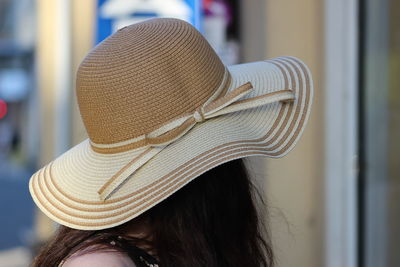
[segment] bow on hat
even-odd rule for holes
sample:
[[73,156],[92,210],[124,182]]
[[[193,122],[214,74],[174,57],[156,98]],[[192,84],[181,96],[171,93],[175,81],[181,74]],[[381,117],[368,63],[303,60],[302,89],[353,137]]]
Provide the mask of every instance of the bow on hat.
[[[184,135],[198,123],[200,123],[208,119],[223,115],[264,105],[279,101],[286,102],[295,100],[295,96],[292,90],[288,89],[284,89],[250,98],[239,100],[241,98],[251,92],[253,89],[252,83],[248,82],[236,88],[220,98],[216,99],[214,95],[204,104],[196,109],[193,113],[178,118],[147,134],[138,138],[133,139],[131,143],[125,144],[134,148],[142,148],[144,143],[147,148],[140,154],[129,162],[108,180],[98,191],[100,199],[104,201],[110,198],[127,180],[135,172],[148,161],[161,151],[168,145]],[[92,147],[96,150],[100,150],[103,148],[91,142]]]

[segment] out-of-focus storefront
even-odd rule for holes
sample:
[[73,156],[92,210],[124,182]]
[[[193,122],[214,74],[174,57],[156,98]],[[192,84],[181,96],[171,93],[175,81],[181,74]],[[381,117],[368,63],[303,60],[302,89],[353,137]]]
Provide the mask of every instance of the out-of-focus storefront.
[[[37,92],[35,84],[35,23],[36,15],[34,2],[29,0],[20,0],[16,1],[2,0],[0,4],[0,214],[0,255],[3,255],[2,251],[9,251],[8,255],[14,255],[17,261],[21,263],[30,258],[29,250],[23,247],[29,246],[33,240],[33,226],[34,206],[29,195],[28,180],[36,165],[39,136],[39,130],[36,126],[39,117],[36,112],[37,104]],[[0,256],[0,266],[7,266],[2,261],[2,257]]]
[[361,264],[368,267],[377,266],[400,266],[400,140],[400,22],[400,2],[395,0],[366,0],[361,7],[362,33],[361,37],[360,70],[361,107],[360,112],[360,153],[361,157],[360,212],[360,224]]

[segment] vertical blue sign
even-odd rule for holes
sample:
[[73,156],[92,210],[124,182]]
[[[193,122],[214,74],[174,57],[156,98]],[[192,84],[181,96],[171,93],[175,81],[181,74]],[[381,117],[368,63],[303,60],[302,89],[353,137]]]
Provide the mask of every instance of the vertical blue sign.
[[113,33],[117,29],[130,24],[146,19],[157,17],[173,17],[182,19],[188,21],[199,30],[201,30],[202,0],[120,0],[97,0],[96,21],[97,19],[95,38],[97,44]]
[[100,15],[100,8],[107,0],[97,0],[96,21],[97,19],[96,30],[96,44],[102,41],[103,40],[112,33],[111,19],[109,18],[105,18]]

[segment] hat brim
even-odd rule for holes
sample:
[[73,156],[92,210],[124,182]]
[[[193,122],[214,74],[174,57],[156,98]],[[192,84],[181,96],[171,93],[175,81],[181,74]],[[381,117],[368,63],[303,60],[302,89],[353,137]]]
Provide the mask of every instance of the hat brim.
[[103,154],[93,151],[88,138],[36,172],[30,179],[29,189],[35,203],[51,219],[61,224],[75,229],[88,230],[96,230],[108,228],[122,224],[138,216],[169,196],[206,171],[228,161],[249,156],[264,156],[274,158],[282,157],[293,148],[304,130],[310,111],[313,93],[313,84],[310,72],[306,65],[295,57],[280,57],[264,61],[236,65],[228,67],[232,77],[228,92],[249,81],[255,89],[245,98],[289,88],[295,92],[295,101],[286,103],[278,102],[213,118],[198,124],[182,137],[169,145],[132,175],[118,191],[105,201],[100,200],[97,191],[107,180],[140,152],[136,150],[112,154]]

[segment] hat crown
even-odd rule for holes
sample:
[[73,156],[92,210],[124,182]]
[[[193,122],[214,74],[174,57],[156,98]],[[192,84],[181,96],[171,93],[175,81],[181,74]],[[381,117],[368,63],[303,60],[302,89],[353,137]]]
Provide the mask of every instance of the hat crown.
[[163,124],[183,114],[191,113],[208,100],[220,86],[224,78],[225,66],[205,39],[195,28],[188,23],[177,19],[152,19],[123,28],[106,39],[94,48],[85,58],[78,69],[76,88],[78,104],[85,127],[91,140],[99,144],[110,144],[127,140],[143,135],[158,128]]

